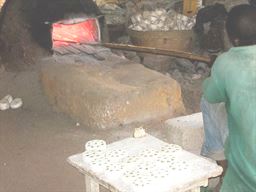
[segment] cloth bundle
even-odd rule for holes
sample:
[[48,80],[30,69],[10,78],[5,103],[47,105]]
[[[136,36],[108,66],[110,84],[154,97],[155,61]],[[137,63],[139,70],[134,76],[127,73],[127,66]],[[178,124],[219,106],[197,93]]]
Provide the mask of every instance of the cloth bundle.
[[136,14],[136,15],[131,17],[131,21],[132,23],[129,27],[130,29],[138,31],[160,31],[179,30],[191,30],[193,27],[195,23],[195,17],[188,17],[184,15],[178,13],[173,10],[172,9],[167,12],[165,9],[157,9],[153,11],[145,11],[141,13]]

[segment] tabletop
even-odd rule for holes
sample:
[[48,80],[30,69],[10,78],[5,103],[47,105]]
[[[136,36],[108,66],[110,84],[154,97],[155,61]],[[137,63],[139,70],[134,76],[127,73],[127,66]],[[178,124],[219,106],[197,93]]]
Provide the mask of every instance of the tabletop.
[[106,151],[88,151],[68,157],[68,162],[82,173],[91,177],[98,183],[113,191],[128,192],[143,192],[141,191],[154,192],[156,191],[161,192],[174,192],[187,191],[203,185],[206,185],[209,178],[219,176],[222,172],[222,168],[212,161],[203,157],[195,155],[182,149],[182,148],[177,145],[166,143],[150,135],[146,135],[145,137],[139,138],[127,138],[108,145]]

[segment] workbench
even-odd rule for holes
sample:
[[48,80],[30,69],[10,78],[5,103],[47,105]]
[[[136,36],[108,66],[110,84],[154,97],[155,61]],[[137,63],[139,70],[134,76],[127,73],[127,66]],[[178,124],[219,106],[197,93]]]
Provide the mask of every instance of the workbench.
[[103,186],[112,192],[196,192],[200,192],[200,186],[208,186],[208,179],[210,178],[219,176],[222,172],[222,168],[213,161],[200,156],[195,155],[182,149],[179,146],[166,143],[150,135],[146,135],[145,137],[139,138],[127,138],[107,145],[107,151],[98,153],[95,153],[99,156],[97,160],[87,161],[91,154],[86,152],[70,156],[67,160],[70,164],[79,170],[85,177],[86,192],[99,192],[99,185]]

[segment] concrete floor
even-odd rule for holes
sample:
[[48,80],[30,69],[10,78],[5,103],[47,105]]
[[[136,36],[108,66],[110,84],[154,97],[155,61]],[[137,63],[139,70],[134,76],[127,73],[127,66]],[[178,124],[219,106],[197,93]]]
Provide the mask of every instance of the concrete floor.
[[[116,130],[105,131],[93,130],[82,126],[76,126],[77,123],[64,114],[54,112],[52,108],[48,103],[41,90],[37,70],[32,70],[18,73],[12,72],[4,72],[0,73],[0,99],[7,94],[11,94],[15,97],[20,97],[24,100],[24,105],[21,109],[14,110],[0,111],[0,192],[80,192],[85,191],[83,176],[66,162],[66,158],[75,153],[83,152],[85,142],[91,139],[104,139],[109,143],[132,135],[132,129],[128,128]],[[166,139],[164,130],[154,128],[150,128],[148,132],[162,139]]]

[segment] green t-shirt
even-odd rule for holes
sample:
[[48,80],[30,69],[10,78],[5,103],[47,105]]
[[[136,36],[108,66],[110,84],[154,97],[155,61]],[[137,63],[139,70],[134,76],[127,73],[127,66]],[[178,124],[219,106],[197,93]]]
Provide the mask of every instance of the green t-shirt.
[[221,190],[223,192],[256,192],[256,45],[251,46],[237,47],[232,48],[227,52],[218,57],[213,66],[211,77],[205,80],[204,85],[204,96],[207,101],[211,103],[225,102],[228,115],[228,119],[229,135],[226,142],[225,149],[225,154],[228,161],[228,168]]

